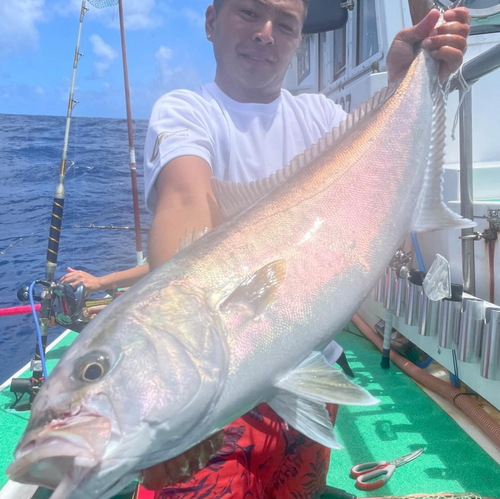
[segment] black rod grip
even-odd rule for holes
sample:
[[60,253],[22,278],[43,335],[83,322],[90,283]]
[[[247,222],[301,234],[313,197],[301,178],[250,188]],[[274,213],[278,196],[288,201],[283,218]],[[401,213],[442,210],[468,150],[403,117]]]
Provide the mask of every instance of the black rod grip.
[[59,247],[60,235],[63,215],[64,199],[54,197],[53,203],[53,207],[51,219],[49,237],[47,255],[47,261],[50,263],[57,264],[57,260]]

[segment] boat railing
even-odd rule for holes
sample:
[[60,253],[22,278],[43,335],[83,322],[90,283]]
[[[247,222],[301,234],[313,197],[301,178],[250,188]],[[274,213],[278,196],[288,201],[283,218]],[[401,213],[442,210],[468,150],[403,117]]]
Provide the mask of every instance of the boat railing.
[[[460,195],[461,215],[466,218],[473,219],[474,215],[473,194],[473,152],[472,99],[470,87],[480,79],[494,71],[500,67],[500,43],[490,49],[463,64],[459,70],[451,77],[447,85],[450,91],[459,90],[459,113],[460,161]],[[475,260],[474,241],[481,239],[481,235],[470,228],[462,230],[462,264],[464,291],[475,296]]]

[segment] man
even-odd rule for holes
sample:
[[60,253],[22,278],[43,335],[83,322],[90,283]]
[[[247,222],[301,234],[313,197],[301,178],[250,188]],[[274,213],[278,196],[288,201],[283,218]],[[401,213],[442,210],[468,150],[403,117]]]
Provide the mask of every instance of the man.
[[[218,226],[222,221],[211,186],[211,177],[235,181],[249,181],[268,176],[314,143],[345,117],[345,113],[331,101],[320,95],[302,95],[296,98],[281,88],[286,71],[301,40],[301,31],[307,8],[307,0],[215,0],[206,10],[206,36],[213,45],[217,65],[215,81],[202,87],[201,92],[175,91],[162,97],[153,109],[145,147],[145,174],[147,206],[155,214],[149,236],[148,257],[150,267],[154,269],[176,253],[179,243],[187,232]],[[155,498],[240,497],[259,498],[318,497],[324,488],[329,461],[329,451],[290,428],[265,403],[225,428],[222,450],[200,471],[211,453],[220,444],[215,437],[172,461],[160,464],[146,471],[143,482],[145,487],[156,490]],[[469,16],[465,9],[446,12],[444,25],[434,30],[439,12],[433,11],[417,26],[403,30],[396,36],[387,60],[390,83],[404,76],[415,55],[415,45],[421,42],[440,63],[440,77],[444,78],[460,66],[466,44]],[[337,411],[330,406],[332,420]],[[191,476],[184,484],[177,480]]]

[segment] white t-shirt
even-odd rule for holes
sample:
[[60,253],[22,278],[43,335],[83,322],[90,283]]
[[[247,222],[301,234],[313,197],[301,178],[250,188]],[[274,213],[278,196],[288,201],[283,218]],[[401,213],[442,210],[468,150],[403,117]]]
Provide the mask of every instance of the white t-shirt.
[[[346,115],[342,108],[321,94],[304,94],[295,96],[283,89],[280,96],[270,104],[252,103],[241,103],[232,99],[222,92],[214,81],[202,86],[199,92],[177,90],[166,94],[159,99],[153,108],[145,143],[144,168],[146,204],[149,211],[154,212],[157,201],[157,194],[154,183],[163,166],[178,157],[188,155],[200,157],[210,165],[215,178],[238,182],[248,182],[267,177],[290,162],[296,155],[302,153],[343,120]],[[329,362],[334,363],[343,351],[336,342],[332,342],[322,351]]]
[[153,183],[163,166],[177,157],[185,155],[199,156],[211,166],[215,178],[238,182],[248,182],[267,177],[290,162],[296,155],[301,153],[317,141],[345,118],[345,112],[331,100],[320,94],[305,94],[294,96],[284,89],[276,100],[268,104],[237,102],[222,92],[214,81],[202,86],[199,92],[177,90],[166,94],[157,101],[153,109],[145,142],[144,169],[147,208],[153,213],[158,199]]

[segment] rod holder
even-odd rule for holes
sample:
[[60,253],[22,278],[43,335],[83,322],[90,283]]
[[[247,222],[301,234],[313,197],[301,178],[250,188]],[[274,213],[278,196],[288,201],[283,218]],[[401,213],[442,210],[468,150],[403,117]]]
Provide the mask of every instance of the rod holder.
[[419,326],[418,333],[423,336],[435,336],[438,332],[438,323],[442,302],[441,300],[437,301],[430,300],[426,293],[422,291],[421,295],[421,299],[419,307],[419,315],[418,324]]
[[385,277],[384,307],[385,309],[390,310],[394,310],[394,305],[396,285],[397,273],[395,269],[391,267],[387,267]]
[[460,361],[471,363],[479,362],[481,353],[482,330],[484,319],[484,301],[477,299],[467,299],[463,299],[463,305],[461,315],[461,320],[459,332],[458,347],[458,357]]
[[383,301],[384,303],[385,291],[385,280],[386,278],[384,273],[378,280],[374,288],[374,301],[382,303]]
[[419,310],[421,298],[423,291],[422,285],[425,274],[423,272],[412,269],[409,276],[406,290],[405,311],[405,325],[418,326]]
[[398,317],[402,317],[405,315],[406,305],[406,297],[407,293],[408,279],[397,276],[396,278],[395,285],[394,311],[394,315]]
[[484,378],[492,380],[500,380],[500,308],[488,307],[485,312],[485,323],[483,327],[483,335],[481,359],[480,371],[480,375]]
[[458,339],[461,316],[461,307],[463,288],[461,285],[452,284],[451,288],[452,292],[452,297],[448,299],[446,298],[442,300],[441,311],[439,318],[438,335],[438,344],[441,348],[456,349],[458,345]]

